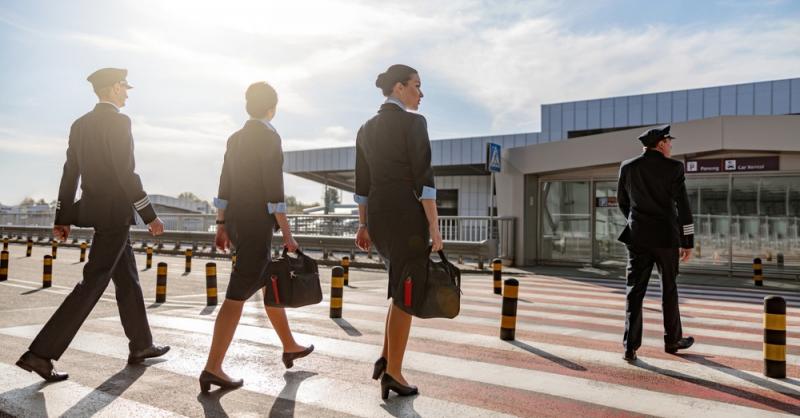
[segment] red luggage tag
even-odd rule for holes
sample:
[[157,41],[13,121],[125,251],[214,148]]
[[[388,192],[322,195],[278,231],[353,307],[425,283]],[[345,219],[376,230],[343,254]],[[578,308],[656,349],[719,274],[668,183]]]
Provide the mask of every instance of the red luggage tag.
[[404,305],[408,307],[412,306],[411,305],[412,297],[412,287],[413,285],[411,277],[408,277],[404,282]]
[[274,297],[275,303],[277,304],[281,304],[278,291],[277,276],[275,275],[271,275],[272,286]]

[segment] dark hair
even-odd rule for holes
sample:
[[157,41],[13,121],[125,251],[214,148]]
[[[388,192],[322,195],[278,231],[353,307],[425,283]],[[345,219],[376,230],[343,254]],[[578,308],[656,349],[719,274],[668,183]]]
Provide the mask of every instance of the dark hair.
[[409,66],[401,64],[394,64],[388,68],[385,72],[379,74],[374,85],[382,90],[383,95],[388,97],[392,92],[394,85],[399,82],[405,84],[411,77],[411,75],[419,73],[415,69]]
[[246,101],[246,109],[248,114],[254,118],[264,118],[267,114],[268,111],[276,106],[278,101],[277,93],[272,86],[265,82],[262,81],[251,84],[246,91],[245,95]]

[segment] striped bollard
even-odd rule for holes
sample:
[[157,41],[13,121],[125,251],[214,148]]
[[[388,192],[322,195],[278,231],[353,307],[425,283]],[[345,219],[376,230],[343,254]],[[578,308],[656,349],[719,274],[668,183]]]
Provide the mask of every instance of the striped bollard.
[[330,318],[341,318],[343,302],[343,294],[344,274],[343,267],[337,266],[332,269],[330,304]]
[[85,262],[86,256],[86,251],[89,245],[85,242],[81,242],[80,247],[80,251],[79,262]]
[[43,288],[48,288],[52,286],[52,265],[53,257],[49,255],[45,255],[43,261]]
[[192,249],[186,249],[185,252],[185,273],[190,273],[191,271],[192,257],[193,253]]
[[153,250],[152,246],[151,248],[149,245],[146,249],[146,269],[148,269],[152,268]]
[[53,240],[52,239],[51,246],[51,256],[54,261],[57,258],[58,242],[59,241]]
[[32,253],[33,241],[32,239],[28,238],[26,246],[26,257],[31,257]]
[[236,263],[237,259],[237,254],[233,253],[231,257],[231,264],[232,269],[235,268]]
[[786,378],[786,302],[782,297],[776,296],[769,296],[764,298],[764,334],[763,345],[764,367],[764,375],[773,378]]
[[494,294],[501,295],[502,293],[502,261],[498,258],[492,259],[493,281]]
[[156,303],[163,303],[166,301],[167,279],[167,263],[163,262],[159,262],[157,266],[157,276],[156,299]]
[[217,297],[217,281],[216,264],[212,262],[206,263],[206,282],[207,302],[207,306],[214,306],[218,304]]
[[754,258],[753,263],[753,278],[755,286],[763,286],[763,273],[762,262],[761,258]]
[[349,272],[350,258],[347,256],[343,256],[341,262],[341,266],[343,270],[343,285],[345,286],[349,286]]
[[504,290],[502,306],[502,314],[500,336],[501,340],[506,340],[510,341],[515,339],[515,335],[517,308],[518,292],[519,282],[515,279],[507,279],[504,283]]
[[3,239],[3,251],[8,251],[9,243],[9,239],[10,238],[6,237],[4,238]]
[[9,251],[3,250],[0,254],[0,281],[6,281],[8,277],[9,259]]

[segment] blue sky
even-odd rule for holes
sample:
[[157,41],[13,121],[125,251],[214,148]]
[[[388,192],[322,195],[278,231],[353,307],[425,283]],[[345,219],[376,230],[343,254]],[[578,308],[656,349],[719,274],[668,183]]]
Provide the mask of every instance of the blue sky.
[[[281,100],[274,123],[283,137],[285,150],[352,145],[359,125],[372,115],[383,98],[373,84],[376,75],[392,63],[404,63],[419,69],[426,96],[419,111],[427,117],[432,139],[539,131],[539,105],[545,103],[800,76],[800,2],[788,1],[528,1],[414,1],[399,2],[359,1],[151,1],[0,1],[0,179],[0,203],[15,204],[27,196],[55,200],[70,123],[91,108],[96,100],[85,77],[97,68],[112,66],[129,68],[129,82],[135,86],[124,112],[132,116],[138,170],[148,192],[173,195],[189,190],[208,200],[215,194],[225,139],[244,122],[243,91],[251,81],[267,80],[277,88]],[[320,200],[322,186],[287,175],[286,192],[304,201]]]

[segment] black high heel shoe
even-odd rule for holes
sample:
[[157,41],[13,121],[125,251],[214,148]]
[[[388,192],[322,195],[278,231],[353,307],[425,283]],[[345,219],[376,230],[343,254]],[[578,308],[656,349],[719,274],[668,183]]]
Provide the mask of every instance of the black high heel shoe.
[[384,400],[388,399],[390,389],[391,390],[396,392],[398,396],[407,396],[414,395],[418,394],[418,388],[415,386],[405,386],[398,382],[391,376],[387,373],[384,373],[381,379],[381,396]]
[[304,350],[299,352],[292,353],[288,353],[284,352],[282,355],[282,360],[287,370],[288,369],[292,368],[294,360],[304,357],[308,355],[315,350],[313,344]]
[[212,384],[218,386],[223,389],[233,389],[241,387],[243,384],[243,379],[226,380],[215,375],[209,372],[204,370],[201,374],[199,378],[200,387],[202,392],[209,392]]
[[381,378],[381,376],[385,371],[387,366],[387,362],[386,358],[382,357],[381,356],[374,364],[374,366],[372,378],[373,380],[377,380]]

